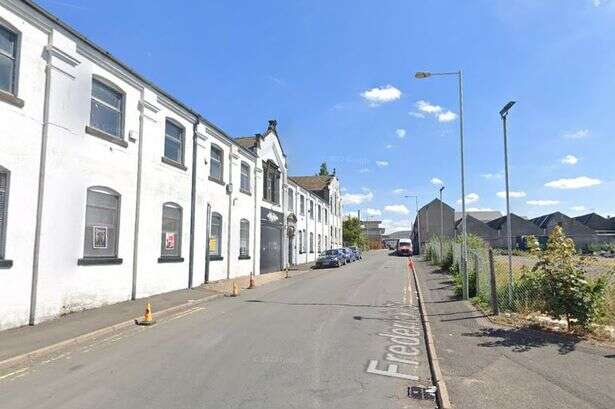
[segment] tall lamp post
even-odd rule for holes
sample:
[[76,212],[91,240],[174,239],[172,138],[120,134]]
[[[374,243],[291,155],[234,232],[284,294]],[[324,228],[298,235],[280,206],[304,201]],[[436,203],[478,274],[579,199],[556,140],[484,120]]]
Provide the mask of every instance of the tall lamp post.
[[506,203],[507,219],[507,233],[508,261],[508,272],[509,276],[508,297],[509,307],[512,307],[513,297],[513,286],[512,263],[512,237],[510,209],[509,192],[509,177],[508,154],[507,127],[507,116],[509,111],[516,102],[517,101],[510,101],[499,112],[501,117],[503,126],[504,148],[505,172]]
[[467,256],[468,252],[467,247],[467,227],[465,199],[465,188],[464,143],[463,120],[463,74],[462,70],[455,72],[443,72],[439,73],[423,72],[416,72],[415,78],[420,79],[424,79],[433,76],[457,76],[458,80],[459,104],[459,109],[460,125],[459,129],[460,133],[460,148],[461,170],[462,221],[463,239],[463,247],[462,264],[464,281],[463,292],[463,299],[469,299],[469,283],[467,271]]
[[415,200],[416,210],[417,230],[418,249],[418,253],[416,254],[420,254],[420,249],[421,251],[420,244],[421,246],[420,233],[420,222],[419,211],[418,198],[418,194],[416,195],[405,195],[404,198],[414,198]]
[[440,262],[442,262],[443,252],[443,240],[444,235],[443,214],[443,201],[442,195],[443,191],[445,188],[445,186],[441,186],[439,190],[440,208],[440,258]]

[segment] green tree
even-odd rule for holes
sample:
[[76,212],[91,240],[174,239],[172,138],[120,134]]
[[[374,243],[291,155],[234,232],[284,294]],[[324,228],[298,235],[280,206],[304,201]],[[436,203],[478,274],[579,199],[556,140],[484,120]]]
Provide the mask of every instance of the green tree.
[[604,275],[592,280],[588,280],[582,263],[577,256],[573,240],[567,237],[561,226],[558,226],[551,232],[545,250],[540,250],[535,239],[531,237],[527,239],[529,250],[540,259],[529,274],[525,274],[523,278],[526,284],[536,289],[541,297],[544,311],[555,320],[565,316],[569,331],[573,324],[586,328],[593,321],[597,318],[602,310],[606,291],[608,284],[608,275]]
[[317,175],[322,176],[329,176],[329,173],[326,162],[322,162],[320,166],[319,174]]
[[361,227],[361,223],[357,217],[351,217],[343,221],[343,229],[342,233],[343,239],[344,244],[349,245],[355,245],[363,249],[367,248],[368,244],[367,236],[363,232]]

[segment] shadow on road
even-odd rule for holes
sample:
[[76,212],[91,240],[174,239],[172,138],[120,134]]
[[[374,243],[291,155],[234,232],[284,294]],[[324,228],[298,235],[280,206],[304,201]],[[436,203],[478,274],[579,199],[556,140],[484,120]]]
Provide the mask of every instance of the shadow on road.
[[328,306],[351,307],[359,307],[382,308],[395,308],[395,306],[387,305],[360,304],[336,303],[305,302],[290,302],[268,301],[250,299],[243,302],[255,303],[272,304],[279,304],[293,306]]
[[550,345],[558,345],[560,354],[565,355],[575,350],[576,346],[582,339],[572,336],[562,336],[555,334],[545,333],[527,328],[513,328],[509,329],[493,328],[484,328],[478,331],[469,333],[462,333],[462,336],[470,337],[487,338],[484,342],[477,344],[482,347],[504,347],[511,348],[513,352],[526,352],[534,348],[538,348]]

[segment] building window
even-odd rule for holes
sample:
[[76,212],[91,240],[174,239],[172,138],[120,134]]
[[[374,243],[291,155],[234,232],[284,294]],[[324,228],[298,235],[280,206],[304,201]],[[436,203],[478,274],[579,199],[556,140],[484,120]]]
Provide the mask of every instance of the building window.
[[8,170],[0,166],[0,260],[5,260],[6,235],[7,221],[8,205],[9,183],[9,174]]
[[310,249],[310,253],[314,253],[314,239],[313,234],[311,231],[309,236],[310,238],[310,244],[309,242]]
[[325,249],[328,249],[329,248],[328,243],[328,237],[326,236],[324,236],[324,241]]
[[263,198],[268,201],[279,204],[279,190],[280,172],[277,166],[269,161],[263,164],[264,179],[263,180]]
[[249,221],[245,219],[241,219],[240,224],[240,247],[239,258],[249,258]]
[[309,205],[309,213],[310,219],[314,219],[314,204],[313,200],[310,200]]
[[16,95],[17,85],[17,66],[18,38],[18,34],[0,25],[0,90],[4,91],[11,94]]
[[317,207],[317,220],[318,222],[322,222],[322,208],[319,204]]
[[124,94],[120,91],[94,78],[92,81],[92,95],[91,102],[90,125],[91,127],[122,140],[123,128],[124,104]]
[[245,193],[250,193],[251,189],[250,182],[250,167],[247,163],[243,162],[241,164],[241,173],[240,186],[240,190]]
[[288,209],[290,212],[294,212],[294,191],[291,189],[289,189],[288,192],[288,201],[289,199],[288,205]]
[[92,187],[87,190],[86,216],[85,225],[84,250],[84,258],[117,258],[118,252],[119,221],[120,195],[116,192],[108,188],[102,187]]
[[305,214],[305,197],[302,195],[300,195],[300,215],[304,216]]
[[184,128],[167,119],[165,125],[165,134],[164,157],[175,162],[183,164],[184,160]]
[[321,239],[321,234],[318,234],[317,237],[317,250],[319,254],[322,252],[322,249],[321,244],[322,246]]
[[328,209],[326,208],[324,208],[324,214],[325,224],[328,224]]
[[299,241],[299,253],[303,253],[304,252],[304,248],[303,237],[304,232],[300,230],[298,235]]
[[162,216],[161,251],[161,258],[181,258],[182,212],[182,207],[174,203],[166,203],[163,205]]
[[220,258],[222,253],[221,245],[222,233],[222,216],[218,213],[214,212],[211,216],[210,241],[209,239],[209,255]]
[[210,178],[222,182],[223,178],[223,151],[218,147],[214,145],[211,145],[210,154]]

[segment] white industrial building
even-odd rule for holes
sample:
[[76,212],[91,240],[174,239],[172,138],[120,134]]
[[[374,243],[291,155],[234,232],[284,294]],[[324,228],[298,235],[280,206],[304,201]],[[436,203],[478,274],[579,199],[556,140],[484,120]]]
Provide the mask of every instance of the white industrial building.
[[35,323],[74,311],[199,285],[206,282],[280,270],[290,265],[313,261],[320,250],[341,246],[342,237],[340,185],[335,176],[290,177],[274,120],[261,135],[234,139],[202,116],[154,85],[34,3],[22,0],[0,0],[0,330]]

